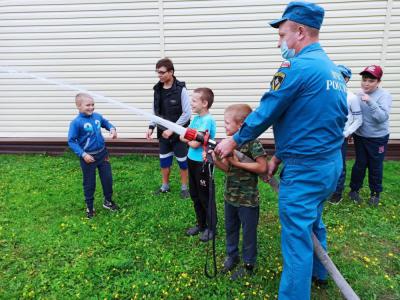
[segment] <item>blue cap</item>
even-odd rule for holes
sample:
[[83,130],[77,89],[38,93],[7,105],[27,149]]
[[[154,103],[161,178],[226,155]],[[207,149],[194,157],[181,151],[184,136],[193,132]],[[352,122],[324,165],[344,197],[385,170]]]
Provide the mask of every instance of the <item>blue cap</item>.
[[281,19],[276,20],[269,23],[273,28],[278,28],[281,23],[288,20],[315,28],[319,30],[322,24],[324,16],[324,9],[320,6],[313,3],[307,2],[293,1],[288,4],[283,14]]
[[348,77],[350,79],[352,75],[352,73],[351,69],[344,65],[337,65],[337,67],[343,76],[344,77]]

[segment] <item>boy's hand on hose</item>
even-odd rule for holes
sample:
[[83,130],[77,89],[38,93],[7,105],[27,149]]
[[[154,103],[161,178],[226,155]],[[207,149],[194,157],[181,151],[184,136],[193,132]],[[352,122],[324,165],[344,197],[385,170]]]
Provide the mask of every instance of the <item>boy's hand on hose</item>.
[[236,147],[237,145],[233,138],[232,137],[228,137],[224,139],[219,143],[217,145],[215,148],[215,153],[221,157],[219,158],[224,158],[230,155]]
[[240,162],[239,158],[237,156],[233,150],[232,155],[228,156],[227,158],[228,162],[232,165],[236,165],[239,161]]
[[172,135],[173,133],[174,132],[168,129],[166,131],[165,129],[162,133],[162,137],[166,139],[169,139]]

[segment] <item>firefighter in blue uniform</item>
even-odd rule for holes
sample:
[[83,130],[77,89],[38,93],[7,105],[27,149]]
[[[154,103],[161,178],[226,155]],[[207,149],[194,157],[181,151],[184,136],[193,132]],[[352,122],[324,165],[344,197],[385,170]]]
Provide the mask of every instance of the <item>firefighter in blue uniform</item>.
[[222,157],[228,156],[234,148],[256,138],[272,125],[275,139],[276,151],[269,163],[269,175],[273,175],[283,161],[279,198],[279,213],[281,225],[281,245],[284,264],[279,291],[279,299],[310,299],[312,277],[318,282],[326,282],[327,272],[314,254],[311,234],[313,231],[326,250],[326,230],[321,218],[324,202],[334,190],[342,168],[340,148],[343,141],[343,130],[347,116],[346,85],[340,72],[321,47],[319,43],[319,32],[324,16],[323,8],[315,4],[307,2],[290,2],[286,8],[281,19],[269,23],[272,27],[279,28],[279,40],[278,45],[285,60],[271,81],[270,88],[261,98],[259,106],[246,119],[239,132],[232,137],[224,139],[217,145],[215,152]]

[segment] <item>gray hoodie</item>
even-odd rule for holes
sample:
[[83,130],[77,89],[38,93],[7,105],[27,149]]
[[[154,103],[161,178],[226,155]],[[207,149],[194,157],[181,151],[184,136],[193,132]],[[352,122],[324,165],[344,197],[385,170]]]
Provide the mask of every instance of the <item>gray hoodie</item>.
[[369,94],[371,100],[367,101],[362,101],[361,98],[364,93],[362,90],[357,95],[358,100],[359,98],[361,108],[363,121],[362,124],[355,133],[360,136],[365,137],[381,137],[385,136],[389,134],[389,117],[392,101],[392,96],[388,92],[381,88],[377,88],[373,93]]

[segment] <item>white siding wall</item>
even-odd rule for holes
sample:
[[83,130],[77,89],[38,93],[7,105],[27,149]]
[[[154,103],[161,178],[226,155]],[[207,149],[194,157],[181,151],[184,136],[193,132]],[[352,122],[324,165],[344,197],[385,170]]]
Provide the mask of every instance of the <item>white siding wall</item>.
[[[178,0],[117,0],[74,0],[64,1],[48,0],[0,1],[0,66],[9,66],[68,83],[83,85],[88,89],[142,109],[151,110],[152,98],[152,87],[157,79],[154,72],[154,64],[160,57],[167,56],[174,60],[177,78],[186,81],[189,90],[202,86],[208,86],[214,90],[216,97],[212,112],[218,120],[218,136],[223,137],[222,114],[224,107],[233,102],[246,102],[255,107],[281,61],[277,41],[277,31],[267,25],[268,21],[278,18],[289,1],[243,0],[206,0],[200,1]],[[327,9],[321,36],[321,43],[334,61],[350,66],[355,74],[349,86],[354,91],[359,87],[359,72],[368,64],[381,64],[384,68],[383,87],[388,89],[394,97],[391,119],[392,131],[391,138],[400,139],[400,1],[333,0],[329,1],[315,1]],[[76,113],[73,101],[75,92],[25,77],[0,71],[0,137],[66,137],[69,123]],[[97,109],[117,126],[121,138],[143,138],[147,123],[144,119],[107,103],[96,102]],[[272,137],[269,130],[263,137]]]

